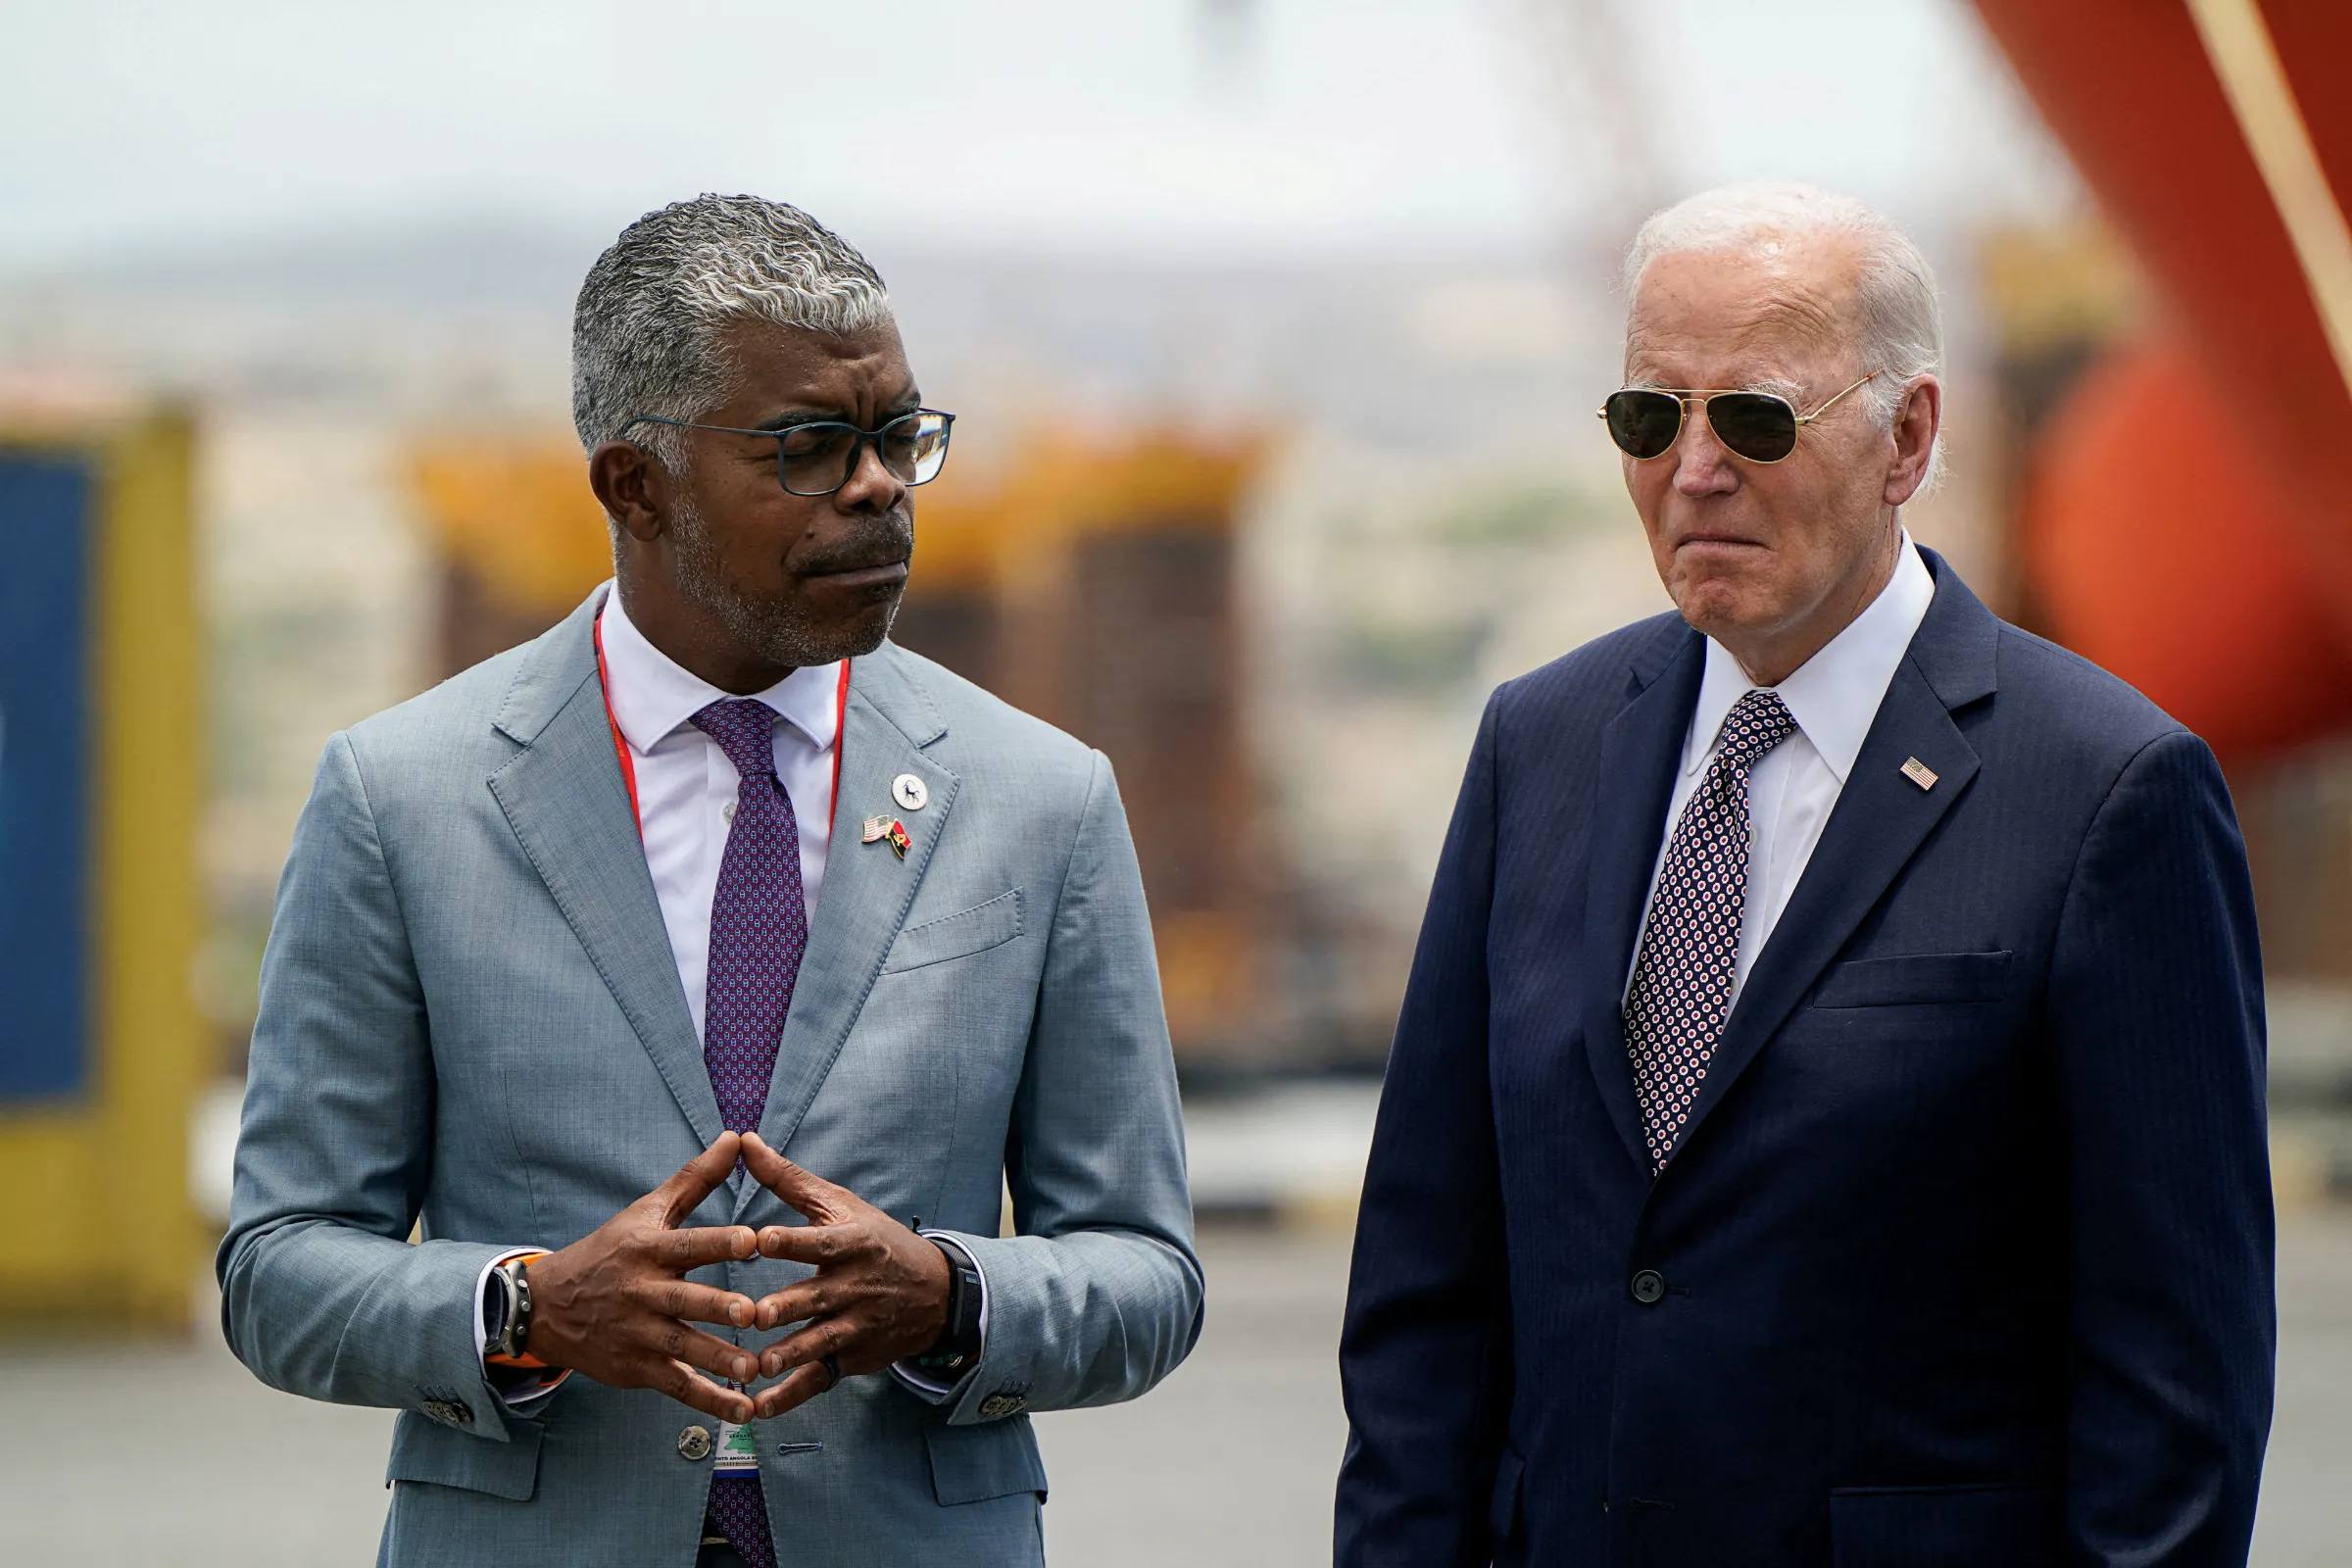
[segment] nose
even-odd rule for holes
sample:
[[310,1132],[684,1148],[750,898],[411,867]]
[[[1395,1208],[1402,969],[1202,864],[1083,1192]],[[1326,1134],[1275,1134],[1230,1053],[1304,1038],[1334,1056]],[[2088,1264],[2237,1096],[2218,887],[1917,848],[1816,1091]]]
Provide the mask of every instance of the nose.
[[903,504],[908,488],[882,461],[878,440],[860,439],[856,450],[854,466],[848,479],[834,494],[835,504],[843,511],[855,513],[886,513]]
[[1677,491],[1690,499],[1738,490],[1740,480],[1739,470],[1714,433],[1703,405],[1693,399],[1686,405],[1686,413],[1674,451],[1675,471],[1674,480]]

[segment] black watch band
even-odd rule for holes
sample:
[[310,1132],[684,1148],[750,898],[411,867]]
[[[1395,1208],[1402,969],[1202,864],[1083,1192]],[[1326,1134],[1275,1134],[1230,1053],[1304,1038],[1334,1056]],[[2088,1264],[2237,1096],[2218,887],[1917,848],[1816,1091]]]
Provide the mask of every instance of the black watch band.
[[499,1269],[494,1266],[484,1274],[479,1308],[485,1353],[494,1353],[504,1336],[506,1323],[514,1306],[511,1288]]
[[534,1254],[507,1259],[490,1270],[483,1305],[486,1355],[515,1359],[527,1354],[527,1343],[533,1314],[532,1295],[526,1267]]
[[982,1280],[976,1265],[957,1245],[935,1238],[927,1238],[938,1248],[950,1265],[951,1279],[946,1324],[940,1337],[928,1350],[912,1358],[913,1364],[926,1372],[943,1374],[952,1379],[959,1377],[979,1358],[983,1348],[981,1329]]

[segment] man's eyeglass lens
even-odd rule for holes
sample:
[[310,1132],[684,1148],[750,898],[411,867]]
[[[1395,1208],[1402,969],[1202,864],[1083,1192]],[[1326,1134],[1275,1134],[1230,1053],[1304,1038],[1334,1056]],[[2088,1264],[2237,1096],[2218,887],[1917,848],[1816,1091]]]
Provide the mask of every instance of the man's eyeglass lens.
[[[1800,420],[1793,406],[1783,398],[1767,393],[1729,391],[1697,398],[1716,437],[1731,453],[1752,462],[1771,464],[1787,458],[1795,447]],[[1686,399],[1673,393],[1648,389],[1623,389],[1608,396],[1602,412],[1612,439],[1627,454],[1642,462],[1665,455],[1678,439],[1686,413]]]
[[895,419],[870,432],[848,423],[818,422],[791,426],[777,433],[779,478],[787,492],[804,496],[827,495],[841,488],[853,475],[864,445],[871,441],[884,466],[902,482],[911,486],[926,483],[941,472],[947,453],[953,416],[930,411],[923,411]]

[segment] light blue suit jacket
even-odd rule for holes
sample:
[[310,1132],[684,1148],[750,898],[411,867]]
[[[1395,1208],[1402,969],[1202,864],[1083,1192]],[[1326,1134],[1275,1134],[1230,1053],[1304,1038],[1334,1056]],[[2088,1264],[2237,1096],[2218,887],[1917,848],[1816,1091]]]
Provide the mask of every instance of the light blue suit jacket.
[[[294,840],[265,961],[229,1230],[219,1256],[224,1333],[240,1359],[273,1387],[333,1401],[397,1408],[384,1563],[690,1565],[696,1554],[710,1463],[680,1457],[681,1431],[714,1422],[664,1396],[572,1378],[527,1416],[504,1405],[475,1359],[476,1279],[503,1248],[568,1245],[661,1183],[722,1130],[613,750],[591,644],[601,590],[555,629],[329,741]],[[853,664],[836,832],[760,1133],[795,1160],[898,1216],[956,1233],[987,1273],[987,1352],[956,1389],[931,1403],[886,1375],[862,1377],[758,1428],[761,1475],[785,1565],[1038,1562],[1045,1477],[1025,1410],[1105,1403],[1140,1396],[1183,1359],[1202,1321],[1176,1093],[1145,901],[1120,802],[1105,760],[930,662],[888,644]],[[692,1216],[695,1225],[801,1223],[741,1173]],[[760,1258],[696,1274],[758,1298],[807,1274],[801,1265]],[[883,809],[903,819],[913,842],[903,860],[855,827]],[[925,810],[892,808],[889,785],[904,772],[927,784]],[[1000,1238],[1001,1192],[1008,1185],[1017,1235]]]

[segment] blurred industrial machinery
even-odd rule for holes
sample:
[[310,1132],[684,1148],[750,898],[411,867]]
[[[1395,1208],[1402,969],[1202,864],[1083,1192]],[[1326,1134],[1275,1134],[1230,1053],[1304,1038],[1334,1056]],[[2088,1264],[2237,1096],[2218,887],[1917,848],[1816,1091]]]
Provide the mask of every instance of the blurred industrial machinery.
[[2025,578],[2049,632],[2140,687],[2238,764],[2257,760],[2352,723],[2352,500],[2313,466],[2352,429],[2352,239],[2346,237],[2341,193],[2352,188],[2352,105],[2333,79],[2352,50],[2352,11],[2331,0],[2088,0],[2060,8],[2019,0],[1978,0],[1981,12],[2160,297],[2161,311],[2082,361],[2081,374],[2046,400],[2046,438],[2034,443],[2022,513]]
[[[996,476],[944,480],[921,495],[914,573],[894,638],[1107,753],[1117,771],[1151,900],[1173,1033],[1191,1061],[1262,1055],[1292,1020],[1273,1001],[1279,962],[1264,841],[1243,734],[1242,639],[1235,583],[1236,512],[1260,465],[1262,443],[1149,429],[1098,437],[1047,434],[1020,451]],[[611,571],[604,520],[586,486],[576,445],[549,433],[425,441],[415,453],[412,476],[439,557],[438,673],[445,676],[545,629]]]
[[1268,1049],[1268,870],[1243,735],[1242,640],[1235,580],[1236,514],[1263,455],[1260,443],[1151,431],[1105,438],[1041,437],[992,485],[927,493],[920,508],[915,570],[893,637],[1105,752],[1116,767],[1151,903],[1172,1031],[1190,1056],[1227,1056]]
[[1582,211],[1556,214],[1566,238],[1577,235],[1592,246],[1590,259],[1613,265],[1623,243],[1644,218],[1679,195],[1670,158],[1671,138],[1658,135],[1658,126],[1677,120],[1671,92],[1651,72],[1636,40],[1647,30],[1629,25],[1624,0],[1516,0],[1503,12],[1510,22],[1510,59],[1535,74],[1527,93],[1542,120],[1554,192],[1578,194]]
[[2352,721],[2352,501],[2326,468],[2352,424],[2352,254],[2341,195],[2352,188],[2352,107],[2333,86],[2334,69],[2352,54],[2352,12],[2324,0],[2090,0],[2069,7],[1979,0],[1979,9],[2097,196],[2114,235],[1998,236],[1987,251],[1984,294],[2000,338],[2000,377],[2010,419],[2015,612],[2027,622],[2124,676],[2213,744],[2230,771],[2249,837],[2273,977],[2352,980],[2352,770],[2337,740]]
[[578,445],[563,432],[526,432],[425,439],[415,450],[410,469],[438,566],[432,677],[443,679],[544,631],[576,606],[588,591],[611,574],[612,557],[606,521],[588,486]]
[[206,788],[191,502],[190,422],[177,412],[79,401],[0,411],[0,515],[10,543],[0,574],[0,1320],[87,1321],[99,1302],[109,1323],[183,1326],[205,1239],[188,1193],[187,1132],[194,1094],[213,1064],[188,986],[201,921],[194,834]]
[[2352,239],[2343,215],[2352,184],[2352,103],[2336,80],[2352,50],[2352,11],[2336,0],[1977,0],[1978,9],[2090,187],[2120,246],[2091,234],[2002,237],[1986,254],[1986,299],[2000,335],[2014,542],[2013,613],[2130,680],[2214,745],[2229,773],[2252,863],[2268,971],[2275,1164],[2283,1198],[2328,1187],[2352,1195],[2352,499],[2332,469],[2352,422]]

